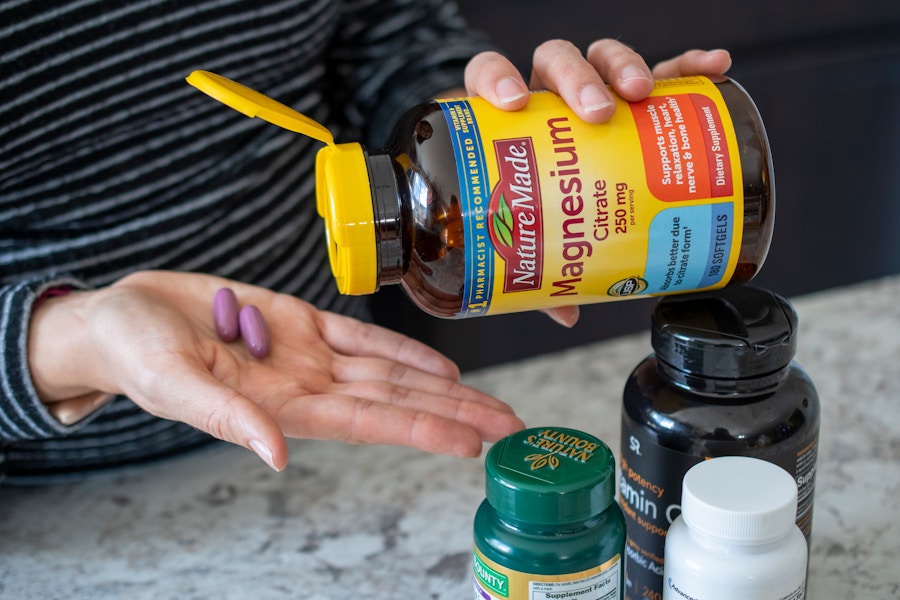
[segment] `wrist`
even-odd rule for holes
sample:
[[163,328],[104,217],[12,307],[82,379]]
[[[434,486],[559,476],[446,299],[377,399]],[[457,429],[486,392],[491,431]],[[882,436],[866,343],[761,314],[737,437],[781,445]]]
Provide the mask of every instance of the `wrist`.
[[33,306],[29,326],[27,345],[28,355],[28,364],[35,391],[41,401],[48,406],[63,401],[74,401],[83,402],[86,397],[107,394],[91,383],[91,360],[93,353],[86,329],[87,317],[91,298],[97,292],[67,290],[63,288],[53,288],[48,292],[42,293]]
[[67,295],[72,291],[72,286],[61,286],[59,287],[51,287],[44,290],[35,301],[32,306],[32,313],[46,300],[50,298]]

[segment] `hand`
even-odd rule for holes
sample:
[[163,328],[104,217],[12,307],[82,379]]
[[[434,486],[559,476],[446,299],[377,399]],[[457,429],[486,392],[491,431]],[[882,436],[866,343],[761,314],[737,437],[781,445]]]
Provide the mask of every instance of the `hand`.
[[722,75],[731,67],[730,54],[724,50],[703,51],[695,49],[660,63],[651,70],[641,56],[629,47],[617,40],[605,39],[591,43],[585,55],[569,41],[555,40],[546,42],[535,50],[530,85],[526,85],[520,73],[510,61],[497,52],[484,52],[474,57],[467,65],[465,79],[467,94],[481,96],[499,108],[507,110],[519,110],[527,104],[529,90],[548,89],[557,92],[584,121],[599,123],[607,121],[614,114],[615,104],[607,88],[607,83],[619,96],[629,101],[643,100],[652,91],[653,79],[690,75]]
[[[92,292],[78,292],[45,301],[33,314],[29,340],[29,359],[36,390],[47,405],[93,393],[124,394],[155,416],[182,421],[220,438],[252,449],[276,471],[287,464],[286,437],[339,440],[352,443],[409,445],[426,451],[462,456],[478,456],[483,440],[494,441],[524,426],[505,403],[461,383],[456,365],[433,349],[400,334],[339,315],[318,310],[297,298],[206,275],[168,272],[142,272],[124,278],[112,286]],[[217,289],[231,287],[242,305],[253,304],[263,312],[271,333],[271,353],[264,359],[254,358],[241,340],[226,344],[216,333],[211,305]]]
[[[695,49],[660,63],[651,70],[641,56],[629,47],[616,40],[604,39],[591,43],[585,55],[570,42],[559,40],[545,42],[535,50],[530,86],[526,85],[520,73],[510,61],[496,52],[484,52],[474,57],[467,65],[465,76],[467,95],[481,96],[499,108],[512,111],[524,108],[528,101],[528,90],[549,89],[559,94],[576,113],[587,122],[600,123],[608,121],[615,111],[615,103],[607,87],[607,83],[621,97],[629,101],[643,100],[652,90],[654,78],[664,78],[688,75],[722,75],[731,67],[730,54],[724,50],[703,51]],[[554,320],[567,327],[573,326],[579,318],[579,306],[565,306],[544,311]]]

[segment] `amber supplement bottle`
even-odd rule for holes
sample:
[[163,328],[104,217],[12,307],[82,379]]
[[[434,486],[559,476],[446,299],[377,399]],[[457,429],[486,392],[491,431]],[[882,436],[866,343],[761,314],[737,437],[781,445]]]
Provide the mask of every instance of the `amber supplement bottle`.
[[796,480],[798,491],[796,522],[808,541],[811,533],[819,424],[819,401],[813,382],[793,359],[796,354],[798,315],[789,302],[774,293],[751,286],[737,286],[706,293],[662,298],[652,314],[651,342],[655,352],[636,367],[625,384],[622,420],[620,498],[628,526],[628,544],[626,550],[626,599],[662,598],[665,541],[668,529],[680,513],[683,477],[692,466],[709,458],[724,456],[747,456],[778,464]]
[[611,451],[601,440],[580,431],[565,428],[543,427],[518,432],[493,444],[486,458],[486,498],[477,511],[474,522],[474,571],[475,599],[507,598],[511,599],[576,598],[584,600],[617,600],[621,598],[625,528],[622,512],[615,498],[615,460]]
[[436,101],[411,108],[397,123],[384,150],[369,150],[356,143],[335,144],[329,130],[269,98],[212,74],[197,71],[188,79],[193,85],[241,111],[326,142],[317,159],[317,202],[328,232],[330,263],[341,293],[368,294],[387,284],[400,283],[419,308],[439,317],[457,318],[715,288],[750,280],[765,260],[774,226],[774,192],[771,160],[764,126],[750,97],[733,80],[696,77],[658,81],[649,99],[631,104],[620,99],[612,121],[598,126],[582,122],[555,93],[533,93],[525,110],[510,112],[494,108],[481,98]]

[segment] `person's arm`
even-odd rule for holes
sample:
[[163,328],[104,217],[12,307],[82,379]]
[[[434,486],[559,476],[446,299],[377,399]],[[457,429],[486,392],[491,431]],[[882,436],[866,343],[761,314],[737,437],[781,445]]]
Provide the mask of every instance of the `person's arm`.
[[[89,291],[78,291],[46,300],[31,317],[27,348],[34,395],[47,406],[92,394],[123,394],[154,416],[185,422],[214,436],[251,449],[278,471],[287,464],[286,437],[340,440],[351,443],[407,445],[431,452],[473,457],[481,453],[483,440],[493,441],[524,426],[507,404],[461,383],[457,365],[434,350],[401,334],[322,310],[294,297],[207,275],[167,272],[142,272],[126,277],[110,287]],[[241,305],[255,304],[265,316],[271,333],[271,353],[263,359],[254,358],[242,342],[223,342],[217,333],[213,313],[213,297],[221,287],[232,287]],[[60,424],[53,433],[66,434],[66,429]]]
[[[60,413],[50,409],[42,400],[33,383],[28,353],[33,350],[29,342],[29,335],[33,312],[42,310],[42,306],[56,297],[57,291],[85,289],[86,285],[77,279],[65,277],[30,280],[0,286],[0,342],[3,348],[0,374],[0,442],[7,443],[66,435],[76,430],[81,424],[76,414],[87,414],[91,409],[71,404]],[[65,341],[52,334],[46,343],[52,345],[65,345]]]

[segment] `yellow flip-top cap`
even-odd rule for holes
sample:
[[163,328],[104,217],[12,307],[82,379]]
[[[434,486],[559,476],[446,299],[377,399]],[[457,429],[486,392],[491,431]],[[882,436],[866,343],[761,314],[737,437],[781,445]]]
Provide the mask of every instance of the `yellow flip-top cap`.
[[365,157],[362,147],[358,144],[334,144],[333,135],[326,127],[289,107],[237,82],[207,71],[194,71],[187,78],[188,83],[220,102],[250,117],[257,117],[288,130],[302,134],[327,144],[317,153],[316,169],[317,210],[325,221],[330,264],[340,292],[349,295],[371,294],[378,289],[377,251],[373,205]]
[[373,293],[378,289],[378,271],[373,202],[363,147],[355,143],[329,145],[318,152],[316,163],[316,178],[317,206],[319,213],[325,220],[330,264],[340,293],[350,295],[361,295]]
[[187,78],[188,83],[220,102],[250,117],[258,117],[282,128],[302,134],[330,145],[334,143],[332,133],[324,126],[312,119],[277,101],[241,84],[211,72],[198,70],[191,73]]

